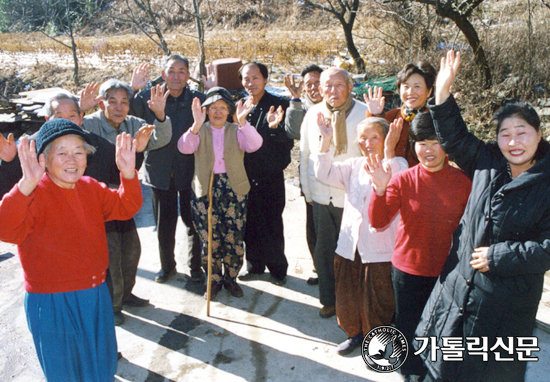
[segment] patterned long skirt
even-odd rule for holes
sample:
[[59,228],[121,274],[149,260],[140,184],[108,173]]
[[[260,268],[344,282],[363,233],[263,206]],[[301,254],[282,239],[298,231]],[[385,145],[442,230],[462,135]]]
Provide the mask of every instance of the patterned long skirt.
[[[234,282],[243,264],[244,250],[243,242],[246,220],[247,195],[239,195],[234,192],[229,184],[227,174],[215,174],[213,186],[213,210],[212,221],[213,225],[212,246],[212,256],[213,260],[212,271],[212,280],[218,282]],[[206,269],[208,256],[208,209],[209,203],[207,195],[197,199],[193,192],[191,200],[193,215],[193,221],[196,229],[200,236],[202,244],[203,264]]]

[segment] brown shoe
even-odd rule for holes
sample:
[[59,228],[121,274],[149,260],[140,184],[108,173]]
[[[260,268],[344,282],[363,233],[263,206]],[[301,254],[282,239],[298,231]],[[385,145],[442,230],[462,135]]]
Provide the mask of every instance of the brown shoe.
[[233,282],[225,282],[224,284],[225,288],[229,291],[231,295],[238,298],[243,297],[243,293],[244,295],[242,288],[238,285],[236,281],[231,281]]
[[[215,281],[211,281],[211,300],[214,300],[219,292],[222,290],[222,284]],[[207,298],[207,292],[205,292],[204,297],[206,300]]]
[[323,306],[323,307],[319,312],[320,317],[325,318],[329,318],[335,315],[336,313],[336,311],[335,306]]

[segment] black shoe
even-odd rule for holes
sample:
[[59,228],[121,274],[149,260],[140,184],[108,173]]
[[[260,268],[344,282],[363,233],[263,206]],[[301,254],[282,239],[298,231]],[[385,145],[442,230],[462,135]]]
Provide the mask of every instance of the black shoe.
[[345,341],[337,346],[337,353],[342,356],[347,355],[351,353],[362,344],[363,335],[359,333],[359,335],[349,338]]
[[225,282],[224,284],[225,288],[229,291],[231,295],[238,298],[243,297],[244,294],[242,288],[238,285],[236,281],[231,281],[233,282]]
[[[213,300],[215,299],[218,293],[222,290],[223,284],[212,280],[211,283],[211,290],[210,299]],[[207,290],[204,295],[204,298],[207,299]]]
[[272,284],[279,286],[282,286],[286,284],[286,277],[284,277],[281,279],[274,276],[272,276],[270,280]]
[[177,274],[177,271],[175,267],[173,270],[169,272],[165,272],[165,271],[161,269],[156,275],[155,280],[158,283],[164,283],[171,277]]
[[123,303],[123,305],[126,305],[134,307],[143,307],[149,305],[149,300],[140,298],[134,295],[135,294],[130,294],[130,295]]
[[324,318],[328,318],[333,317],[336,313],[335,306],[323,306],[321,310],[319,312],[320,317]]
[[123,312],[114,312],[114,318],[115,326],[119,326],[123,324],[125,320],[125,316],[121,313]]
[[242,281],[244,281],[252,279],[257,276],[261,274],[263,274],[263,272],[259,273],[255,272],[245,271],[245,272],[238,276],[238,279]]
[[310,285],[317,285],[319,283],[318,278],[319,277],[310,277],[309,279],[308,277],[307,284]]
[[199,270],[193,271],[191,271],[191,280],[196,283],[199,283],[204,281],[205,279],[205,274],[200,268]]

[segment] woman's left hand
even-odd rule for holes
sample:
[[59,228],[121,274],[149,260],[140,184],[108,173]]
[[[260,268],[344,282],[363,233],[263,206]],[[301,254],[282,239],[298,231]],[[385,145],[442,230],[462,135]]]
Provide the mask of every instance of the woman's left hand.
[[274,107],[275,106],[271,106],[267,114],[266,119],[269,125],[269,128],[274,129],[278,127],[278,126],[281,122],[283,120],[284,112],[281,106],[279,106],[276,111]]
[[238,122],[240,126],[244,126],[245,125],[247,121],[246,119],[248,115],[251,111],[253,107],[253,105],[252,98],[250,97],[243,103],[241,99],[236,105],[236,110],[235,115]]
[[136,140],[132,138],[130,134],[124,132],[121,134],[117,135],[116,144],[116,163],[118,168],[122,175],[126,179],[133,179],[135,175],[135,161],[137,142]]
[[473,260],[469,261],[473,268],[483,273],[489,271],[488,260],[487,255],[489,247],[479,247],[474,249],[474,253],[472,253]]
[[403,125],[403,118],[399,118],[395,120],[390,124],[388,133],[385,139],[384,146],[384,156],[386,160],[394,159],[395,155],[395,149],[400,138]]

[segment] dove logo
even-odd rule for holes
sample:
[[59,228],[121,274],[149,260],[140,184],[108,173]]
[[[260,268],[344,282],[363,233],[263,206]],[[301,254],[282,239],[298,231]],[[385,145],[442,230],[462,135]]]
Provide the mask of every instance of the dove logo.
[[402,366],[406,359],[408,354],[408,344],[403,334],[395,328],[390,326],[380,326],[371,330],[363,339],[361,351],[364,362],[375,371],[383,373],[389,373],[397,370]]

